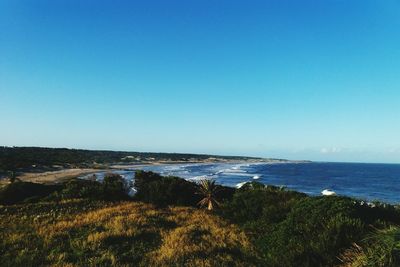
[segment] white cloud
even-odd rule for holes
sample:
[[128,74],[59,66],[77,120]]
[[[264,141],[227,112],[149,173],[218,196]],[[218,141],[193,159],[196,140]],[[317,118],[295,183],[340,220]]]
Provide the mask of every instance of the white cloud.
[[391,148],[391,150],[390,148],[388,152],[391,153],[400,153],[400,148]]
[[335,153],[339,153],[343,150],[341,148],[333,147],[329,148],[323,148],[319,151],[323,154],[330,154]]

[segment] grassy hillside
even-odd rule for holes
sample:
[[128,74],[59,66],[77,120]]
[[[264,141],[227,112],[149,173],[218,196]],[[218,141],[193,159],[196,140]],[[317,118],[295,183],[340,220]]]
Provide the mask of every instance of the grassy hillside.
[[[277,267],[286,266],[336,266],[386,266],[391,267],[400,266],[400,207],[381,203],[367,203],[361,200],[338,196],[326,197],[310,197],[305,194],[255,182],[249,183],[238,189],[224,187],[211,182],[198,184],[175,177],[164,177],[152,172],[137,171],[134,185],[137,191],[134,197],[127,196],[127,183],[118,175],[108,174],[102,182],[76,179],[62,184],[54,185],[14,182],[0,189],[0,266],[37,266],[42,265],[65,266],[269,266]],[[205,199],[213,202],[213,210],[205,210],[198,207]]]
[[70,200],[60,202],[56,205],[50,202],[0,207],[0,235],[1,266],[8,266],[25,265],[37,266],[45,264],[62,266],[115,265],[122,266],[131,264],[161,266],[187,265],[192,266],[250,266],[255,264],[254,248],[242,230],[235,226],[203,210],[187,207],[156,208],[152,205],[139,202],[122,202],[110,203],[99,201]]

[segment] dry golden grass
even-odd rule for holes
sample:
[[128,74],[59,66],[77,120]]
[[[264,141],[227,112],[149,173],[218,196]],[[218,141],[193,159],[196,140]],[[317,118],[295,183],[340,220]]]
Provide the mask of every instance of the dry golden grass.
[[169,265],[208,266],[215,266],[222,262],[228,265],[248,265],[252,259],[247,256],[252,254],[252,246],[244,233],[240,231],[237,227],[227,223],[220,219],[209,214],[205,211],[194,210],[189,208],[172,208],[167,220],[177,223],[177,227],[163,233],[162,237],[163,241],[160,247],[156,250],[150,253],[153,265]]
[[1,251],[5,253],[1,259],[0,265],[21,265],[28,263],[36,265],[75,266],[102,265],[131,266],[143,265],[158,266],[249,266],[256,265],[256,258],[253,247],[244,233],[237,227],[228,223],[216,216],[205,211],[192,208],[174,207],[163,209],[158,209],[151,205],[138,202],[102,203],[97,203],[81,201],[59,203],[56,208],[54,203],[32,205],[30,209],[0,207],[1,245]]

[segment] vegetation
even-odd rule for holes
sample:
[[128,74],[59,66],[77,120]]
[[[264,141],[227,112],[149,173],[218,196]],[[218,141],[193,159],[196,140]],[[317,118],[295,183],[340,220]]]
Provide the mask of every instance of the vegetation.
[[153,204],[160,207],[164,207],[168,205],[174,205],[195,206],[199,199],[200,198],[196,195],[197,189],[195,184],[176,177],[164,177],[151,172],[137,171],[134,185],[137,191],[134,199]]
[[[364,222],[354,214],[356,207],[351,200],[339,198],[321,198],[303,199],[295,205],[285,220],[280,223],[269,235],[263,235],[259,240],[261,247],[265,252],[263,256],[275,266],[286,265],[286,264],[297,265],[304,264],[308,266],[333,266],[338,263],[336,257],[342,250],[350,246],[354,241],[358,241],[366,231]],[[281,255],[282,249],[286,249],[288,253]]]
[[[0,190],[0,225],[0,266],[46,265],[67,266],[108,265],[125,266],[321,266],[400,266],[400,232],[397,226],[400,222],[400,212],[397,207],[381,203],[368,204],[362,201],[344,197],[311,197],[304,194],[255,182],[246,184],[240,190],[217,185],[211,181],[203,181],[197,184],[175,177],[164,177],[155,173],[138,171],[135,180],[136,195],[132,198],[127,195],[128,184],[118,175],[108,175],[101,181],[75,179],[59,185],[42,185],[16,181]],[[220,203],[219,208],[212,212],[196,208],[198,201],[208,207]]]
[[[159,206],[174,205],[192,206],[195,207],[203,198],[201,194],[197,194],[203,190],[195,183],[176,177],[168,176],[170,177],[164,177],[152,172],[137,171],[135,175],[135,181],[134,186],[137,191],[135,195],[135,199]],[[214,185],[215,195],[215,199],[217,198],[223,201],[230,199],[234,193],[234,189],[222,186]]]
[[338,256],[355,242],[359,242],[375,229],[398,224],[400,220],[400,212],[391,205],[377,205],[370,207],[365,202],[343,197],[310,197],[303,194],[291,191],[286,191],[276,187],[264,187],[254,183],[236,192],[231,202],[230,200],[221,211],[222,216],[242,226],[251,238],[266,265],[271,266],[336,266],[341,263]]
[[217,199],[217,195],[218,191],[221,187],[215,184],[215,180],[208,180],[204,179],[206,180],[201,180],[199,184],[198,192],[201,197],[204,197],[197,203],[202,207],[207,207],[207,209],[211,211],[212,210],[216,207],[220,206],[220,202]]
[[236,226],[232,225],[217,217],[197,209],[186,207],[173,207],[166,209],[158,209],[151,205],[138,202],[109,202],[81,200],[68,200],[59,202],[56,206],[52,202],[1,207],[0,212],[0,266],[40,266],[45,265],[68,266],[149,266],[252,266],[256,265],[253,246],[244,233]]
[[8,185],[0,190],[0,205],[8,205],[25,202],[36,202],[44,198],[57,191],[62,190],[63,186],[61,185],[46,185],[34,183],[26,182],[15,182]]
[[279,187],[270,186],[266,187],[262,184],[257,182],[253,182],[243,185],[233,196],[232,201],[227,202],[220,211],[223,216],[236,223],[244,226],[256,235],[265,230],[265,228],[283,221],[294,205],[296,203],[307,196],[305,194],[292,191],[282,191]]
[[51,200],[56,201],[68,199],[81,198],[97,200],[126,200],[130,197],[127,194],[127,185],[125,181],[121,176],[112,174],[105,175],[104,182],[100,182],[91,180],[73,179],[65,183],[52,185],[50,184],[42,184],[18,181],[6,186],[0,190],[0,205],[8,205],[12,204],[45,201]]
[[342,254],[340,258],[344,265],[350,267],[358,267],[362,266],[375,267],[393,267],[400,266],[400,228],[392,226],[386,229],[376,231],[368,235],[361,243],[363,247],[357,244],[353,244],[353,246]]
[[180,161],[203,160],[213,158],[223,160],[246,160],[252,158],[246,157],[224,156],[203,155],[193,154],[167,153],[155,153],[133,152],[109,151],[99,151],[75,149],[57,148],[25,147],[0,147],[0,174],[5,175],[7,171],[12,171],[30,169],[35,165],[35,169],[40,169],[53,168],[54,165],[62,167],[94,167],[98,164],[112,163],[158,161]]

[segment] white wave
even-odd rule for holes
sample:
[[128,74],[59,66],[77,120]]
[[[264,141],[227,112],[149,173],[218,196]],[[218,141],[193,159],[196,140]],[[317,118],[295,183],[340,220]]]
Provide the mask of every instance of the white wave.
[[178,171],[182,169],[183,167],[184,169],[184,166],[176,165],[171,165],[163,167],[162,168],[163,170],[168,171]]
[[240,189],[241,187],[247,183],[248,182],[242,182],[237,184],[236,183],[236,188]]
[[253,175],[253,179],[259,179],[261,177],[259,175],[255,175],[254,177]]
[[336,193],[334,191],[327,189],[324,190],[320,193],[325,196],[329,196],[336,195]]
[[240,165],[236,165],[230,168],[226,168],[218,171],[220,173],[246,173],[247,171],[240,168],[245,165],[241,164],[238,164]]
[[243,173],[231,173],[227,172],[226,174],[225,172],[219,175],[233,176],[238,177],[253,177],[254,175],[255,174]]
[[128,195],[132,197],[133,196],[136,194],[137,190],[135,188],[131,187],[128,192]]
[[230,173],[246,173],[246,171],[238,169],[226,169],[224,170],[223,171],[223,172]]
[[207,175],[199,175],[201,176],[196,176],[188,178],[186,179],[189,180],[200,180],[209,179],[213,178]]

